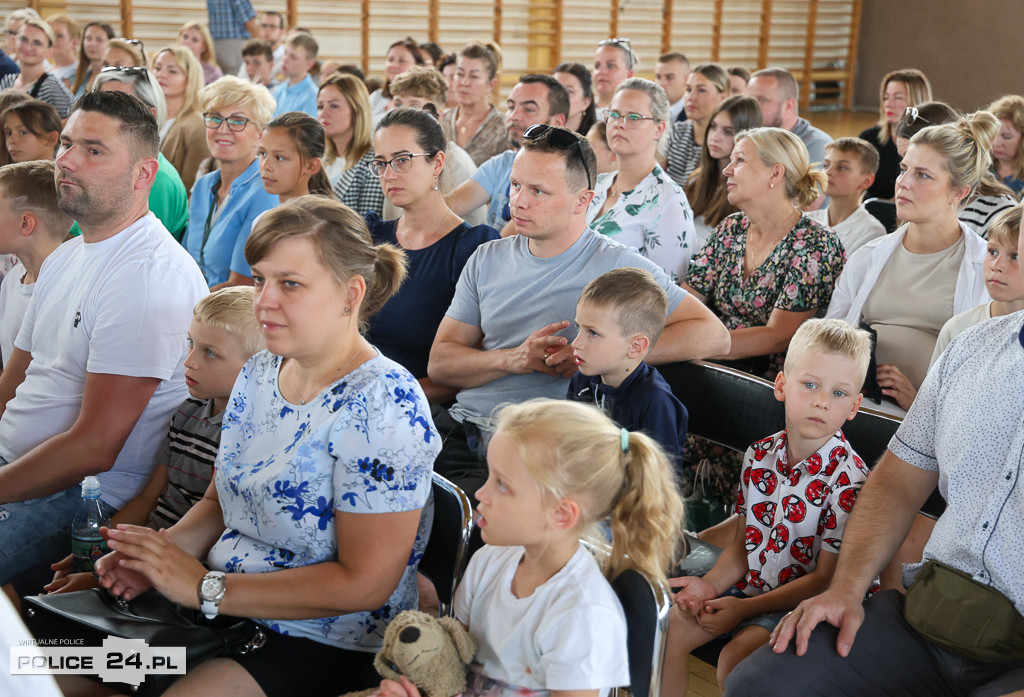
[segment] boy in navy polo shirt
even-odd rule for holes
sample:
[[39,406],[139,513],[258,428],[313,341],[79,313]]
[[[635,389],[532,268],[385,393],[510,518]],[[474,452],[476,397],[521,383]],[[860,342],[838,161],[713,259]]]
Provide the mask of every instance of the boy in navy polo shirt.
[[688,419],[687,411],[660,374],[643,360],[655,343],[664,327],[668,301],[666,293],[649,272],[638,268],[620,268],[608,272],[589,282],[581,295],[576,312],[576,324],[579,332],[572,344],[579,372],[570,380],[568,399],[595,404],[621,426],[630,430],[644,430],[658,442],[676,465],[677,471],[681,470]]

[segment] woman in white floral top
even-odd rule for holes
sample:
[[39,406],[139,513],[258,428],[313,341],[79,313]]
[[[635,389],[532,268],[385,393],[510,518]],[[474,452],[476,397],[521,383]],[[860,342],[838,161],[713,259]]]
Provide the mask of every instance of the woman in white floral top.
[[600,175],[595,186],[595,196],[588,209],[587,220],[591,228],[637,250],[660,267],[675,281],[685,278],[689,264],[695,232],[692,212],[682,189],[669,178],[655,160],[657,144],[665,129],[669,113],[668,99],[663,89],[655,83],[641,78],[630,78],[620,84],[605,115],[608,145],[618,160],[618,171]]
[[258,221],[244,248],[256,288],[254,308],[269,348],[248,360],[235,384],[225,415],[214,483],[180,523],[163,532],[126,525],[108,533],[113,553],[96,563],[103,586],[129,599],[153,586],[171,601],[207,613],[253,618],[266,629],[267,643],[255,653],[210,659],[193,667],[169,689],[166,695],[329,696],[374,685],[373,654],[379,649],[386,624],[400,611],[417,607],[416,564],[425,546],[425,518],[420,514],[429,497],[432,463],[441,446],[423,392],[409,372],[381,354],[360,335],[360,325],[395,292],[405,275],[404,253],[392,245],[373,245],[363,220],[348,207],[323,197],[303,196],[276,207]]

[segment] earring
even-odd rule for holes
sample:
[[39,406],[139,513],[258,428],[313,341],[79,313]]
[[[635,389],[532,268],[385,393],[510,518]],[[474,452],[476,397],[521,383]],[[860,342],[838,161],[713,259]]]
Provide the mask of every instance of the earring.
[[774,183],[771,183],[770,186],[771,189],[774,189]]
[[439,190],[439,178],[436,174],[433,179],[434,179],[433,188],[435,191]]
[[344,314],[348,315],[349,313],[350,315],[350,307],[346,306],[344,309]]

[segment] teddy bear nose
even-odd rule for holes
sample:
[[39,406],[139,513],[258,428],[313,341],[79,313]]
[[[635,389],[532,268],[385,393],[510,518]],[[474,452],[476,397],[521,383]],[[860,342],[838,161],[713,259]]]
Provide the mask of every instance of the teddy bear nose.
[[402,630],[399,635],[399,640],[403,643],[410,644],[417,641],[420,635],[420,630],[410,625]]

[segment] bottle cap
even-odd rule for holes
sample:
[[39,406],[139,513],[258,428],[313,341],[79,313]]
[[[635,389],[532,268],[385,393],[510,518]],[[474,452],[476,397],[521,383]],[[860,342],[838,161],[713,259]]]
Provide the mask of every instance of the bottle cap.
[[99,498],[101,491],[101,486],[97,477],[93,476],[86,476],[81,483],[82,497],[85,498]]

